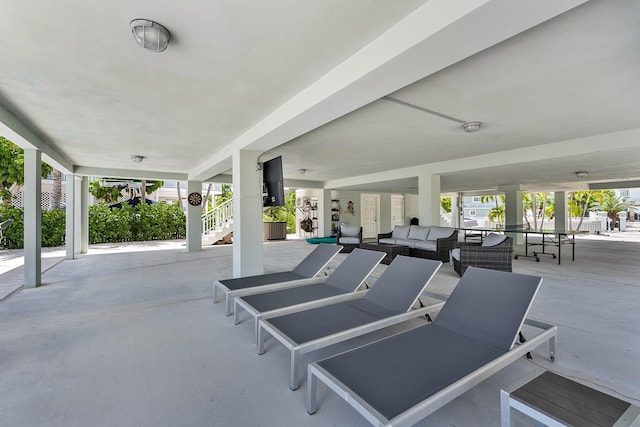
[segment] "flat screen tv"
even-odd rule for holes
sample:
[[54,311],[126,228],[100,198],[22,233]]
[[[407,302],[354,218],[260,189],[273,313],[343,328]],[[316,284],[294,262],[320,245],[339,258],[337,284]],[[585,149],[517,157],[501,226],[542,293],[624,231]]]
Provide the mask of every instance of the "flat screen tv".
[[263,207],[280,206],[284,206],[285,203],[282,167],[282,157],[279,156],[263,163]]

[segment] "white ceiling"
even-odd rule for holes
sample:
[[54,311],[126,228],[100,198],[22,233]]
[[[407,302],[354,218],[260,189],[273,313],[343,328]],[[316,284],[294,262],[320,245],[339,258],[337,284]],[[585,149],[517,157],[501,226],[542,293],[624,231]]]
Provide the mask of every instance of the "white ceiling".
[[[398,2],[359,0],[186,1],[59,1],[34,5],[20,0],[3,0],[0,9],[0,118],[0,132],[20,144],[42,148],[46,159],[68,172],[93,175],[205,180],[230,169],[230,156],[240,148],[263,152],[262,159],[283,155],[285,178],[318,181],[327,187],[412,193],[417,186],[416,169],[441,174],[442,192],[481,191],[511,184],[542,190],[582,188],[589,182],[640,180],[640,0],[460,0],[405,0]],[[135,18],[153,19],[166,26],[173,36],[164,53],[146,52],[134,43],[128,23]],[[464,133],[458,123],[386,100],[384,95],[465,121],[481,120],[483,128],[474,134]],[[141,164],[131,163],[132,153],[146,156]],[[588,178],[579,181],[574,171],[589,170]]]

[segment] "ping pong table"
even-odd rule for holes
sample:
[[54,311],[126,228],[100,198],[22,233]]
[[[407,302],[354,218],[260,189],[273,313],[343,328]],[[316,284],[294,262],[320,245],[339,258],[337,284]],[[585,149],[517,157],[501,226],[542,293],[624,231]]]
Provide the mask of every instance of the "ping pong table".
[[[469,233],[480,237],[481,242],[487,234],[491,232],[506,233],[514,233],[523,234],[525,238],[525,243],[524,245],[525,255],[515,254],[514,259],[521,257],[533,257],[537,262],[541,261],[539,255],[549,255],[558,260],[559,265],[561,262],[561,249],[563,244],[570,244],[572,249],[572,261],[575,261],[575,236],[578,234],[584,234],[588,232],[586,231],[555,229],[538,229],[526,228],[522,226],[507,226],[503,228],[483,228],[479,227],[461,228],[465,236]],[[541,236],[541,240],[529,241],[529,234]],[[532,251],[530,256],[528,248],[536,246],[541,247],[541,251]],[[553,252],[549,252],[549,248],[557,247],[557,254]]]

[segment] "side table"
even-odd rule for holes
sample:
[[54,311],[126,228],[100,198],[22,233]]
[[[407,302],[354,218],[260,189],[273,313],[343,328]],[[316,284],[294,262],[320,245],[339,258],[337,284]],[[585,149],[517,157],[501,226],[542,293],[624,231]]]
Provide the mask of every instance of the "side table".
[[375,243],[361,243],[360,246],[361,249],[373,250],[385,252],[387,254],[380,263],[389,265],[397,255],[402,255],[409,256],[410,248],[407,246],[391,244]]
[[537,421],[537,425],[545,425],[551,427],[579,426],[584,427],[598,426],[627,427],[640,426],[640,408],[616,398],[583,385],[548,371],[537,372],[531,377],[524,380],[525,384],[500,391],[501,413],[501,427],[511,427],[511,407]]

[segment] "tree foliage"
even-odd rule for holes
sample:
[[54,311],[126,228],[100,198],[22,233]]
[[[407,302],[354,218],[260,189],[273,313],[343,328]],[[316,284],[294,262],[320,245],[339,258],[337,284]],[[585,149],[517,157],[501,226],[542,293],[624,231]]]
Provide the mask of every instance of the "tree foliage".
[[452,209],[452,198],[450,197],[440,197],[440,204],[444,211],[448,213],[451,213]]
[[296,218],[295,211],[296,195],[294,191],[285,197],[285,205],[281,207],[268,207],[263,212],[263,222],[287,222],[287,233],[295,233],[296,227]]
[[[9,140],[0,135],[0,198],[6,204],[10,204],[12,196],[19,192],[24,183],[24,150]],[[41,175],[44,179],[52,172],[53,168],[44,162],[41,163]]]
[[[132,241],[142,241],[183,239],[186,235],[186,216],[177,204],[158,203],[157,205],[140,205],[133,207],[126,205],[119,209],[111,209],[105,204],[89,206],[89,243],[114,243]],[[64,245],[66,236],[65,221],[65,212],[59,209],[49,211],[42,211],[42,236],[41,243],[43,247],[55,247]],[[5,238],[5,247],[9,249],[19,249],[24,247],[24,229],[23,210],[10,205],[0,207],[0,213],[5,220],[10,218],[15,221],[2,233]]]
[[[89,192],[99,201],[108,204],[113,204],[118,202],[120,198],[124,196],[122,191],[128,191],[131,198],[136,196],[134,188],[124,183],[120,187],[103,185],[104,180],[103,178],[99,178],[89,183]],[[141,188],[140,196],[146,198],[146,194],[150,194],[156,191],[164,185],[163,181],[131,180],[132,183],[140,183],[144,188],[144,192]]]
[[223,184],[221,187],[221,194],[216,197],[214,207],[217,207],[223,204],[227,201],[233,198],[233,193],[232,186],[228,184]]

